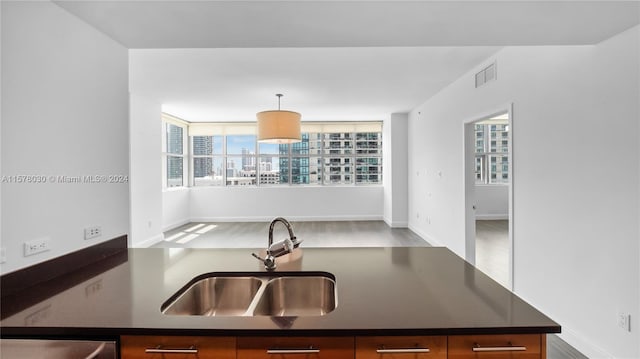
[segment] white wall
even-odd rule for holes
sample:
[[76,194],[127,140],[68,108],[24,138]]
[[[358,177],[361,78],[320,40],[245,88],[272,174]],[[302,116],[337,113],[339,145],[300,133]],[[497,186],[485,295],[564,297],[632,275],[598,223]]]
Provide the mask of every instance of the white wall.
[[191,220],[190,195],[190,188],[172,188],[164,190],[162,194],[163,206],[163,230],[168,230],[190,222]]
[[[127,49],[50,2],[2,2],[2,151],[2,175],[44,175],[48,180],[46,184],[2,183],[2,246],[6,248],[7,262],[0,266],[0,272],[6,273],[125,234],[129,231],[129,192],[127,183],[52,183],[48,176],[129,175],[128,138]],[[23,242],[39,238],[50,238],[51,251],[23,258]],[[84,241],[84,227],[101,225],[103,234],[98,238]]]
[[[2,185],[0,185],[0,265],[6,261],[6,249],[3,243],[2,238]],[[2,120],[3,116],[2,107],[2,100],[0,100],[0,176],[4,174],[2,167]],[[2,7],[0,3],[0,45],[1,45],[2,29]],[[0,47],[0,79],[2,76],[2,45]],[[2,86],[0,86],[0,99],[2,99]]]
[[383,215],[383,186],[377,186],[335,187],[287,186],[285,187],[245,187],[241,188],[227,187],[193,187],[190,191],[190,213],[192,221],[268,221],[277,216],[282,216],[290,220],[300,221],[309,220],[381,220]]
[[129,242],[131,247],[149,246],[162,240],[163,220],[162,171],[162,139],[161,104],[132,93],[130,99],[130,182],[131,200],[130,238]]
[[508,213],[509,205],[508,201],[509,193],[509,185],[483,185],[475,185],[476,212],[475,210],[477,220],[508,219]]
[[407,140],[408,132],[408,114],[404,113],[393,113],[383,124],[383,176],[384,198],[384,221],[391,227],[407,227],[408,223],[408,190],[407,186],[408,156]]
[[[640,182],[639,155],[639,60],[640,28],[636,27],[595,46],[507,47],[485,62],[498,61],[498,80],[474,90],[473,74],[483,67],[483,63],[411,112],[409,127],[409,158],[410,228],[449,247],[461,256],[465,253],[464,238],[463,122],[486,114],[504,104],[513,102],[514,210],[514,286],[516,293],[563,325],[562,337],[590,357],[640,358],[640,329],[629,333],[616,326],[617,311],[629,312],[633,318],[640,318],[640,231],[638,227]],[[430,215],[431,224],[427,224],[421,213]]]

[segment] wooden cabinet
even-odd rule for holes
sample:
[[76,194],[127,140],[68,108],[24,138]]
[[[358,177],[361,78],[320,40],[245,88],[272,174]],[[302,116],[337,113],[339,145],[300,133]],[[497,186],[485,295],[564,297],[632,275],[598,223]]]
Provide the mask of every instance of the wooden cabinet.
[[257,359],[266,358],[273,359],[296,358],[314,359],[319,358],[348,359],[354,359],[354,337],[237,337],[237,359]]
[[470,358],[479,359],[483,358],[492,359],[546,359],[546,335],[534,334],[526,335],[480,335],[448,336],[448,358],[453,359],[465,359]]
[[324,358],[341,359],[519,359],[546,359],[546,334],[528,334],[524,335],[472,335],[448,336],[368,336],[304,337],[225,337],[181,336],[121,336],[121,359],[162,359],[166,358],[177,359],[286,359],[291,358],[320,359]]
[[120,345],[121,351],[121,359],[163,359],[168,357],[172,359],[236,359],[236,337],[212,337],[190,336],[122,336]]
[[356,337],[356,359],[447,359],[447,336],[378,336],[368,337]]

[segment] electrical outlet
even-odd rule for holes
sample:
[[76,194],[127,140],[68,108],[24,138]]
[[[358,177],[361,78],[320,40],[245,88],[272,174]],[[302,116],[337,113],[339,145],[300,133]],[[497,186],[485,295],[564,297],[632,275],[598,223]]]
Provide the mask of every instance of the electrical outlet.
[[102,235],[102,231],[100,226],[91,226],[93,227],[89,227],[85,228],[84,232],[84,236],[85,240],[86,240],[98,237]]
[[50,238],[46,237],[41,238],[25,242],[24,243],[24,257],[51,250],[50,249]]
[[96,281],[89,284],[85,287],[85,295],[87,298],[98,293],[98,292],[102,290],[102,279],[100,279]]
[[0,263],[5,263],[6,261],[6,248],[2,247],[1,249],[0,247]]
[[631,332],[631,315],[623,312],[619,312],[617,318],[618,326],[626,331]]
[[26,317],[24,320],[25,326],[36,326],[41,323],[47,320],[51,315],[51,304],[44,307],[39,309]]

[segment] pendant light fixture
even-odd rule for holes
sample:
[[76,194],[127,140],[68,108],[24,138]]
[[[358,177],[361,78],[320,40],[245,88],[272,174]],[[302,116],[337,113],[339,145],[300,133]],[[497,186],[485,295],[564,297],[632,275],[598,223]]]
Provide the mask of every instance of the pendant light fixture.
[[301,141],[301,135],[300,124],[301,114],[296,112],[283,110],[280,109],[280,101],[283,94],[275,94],[278,98],[278,110],[274,110],[264,111],[257,113],[258,135],[258,141],[268,143],[287,144]]

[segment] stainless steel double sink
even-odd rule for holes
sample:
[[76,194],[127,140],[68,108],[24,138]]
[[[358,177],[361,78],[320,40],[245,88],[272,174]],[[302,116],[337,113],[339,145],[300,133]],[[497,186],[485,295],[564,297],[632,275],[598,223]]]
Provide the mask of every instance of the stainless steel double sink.
[[221,316],[273,316],[277,317],[322,316],[334,310],[337,305],[337,294],[335,277],[331,273],[325,272],[215,272],[201,275],[193,279],[167,300],[161,307],[161,311],[166,315]]

